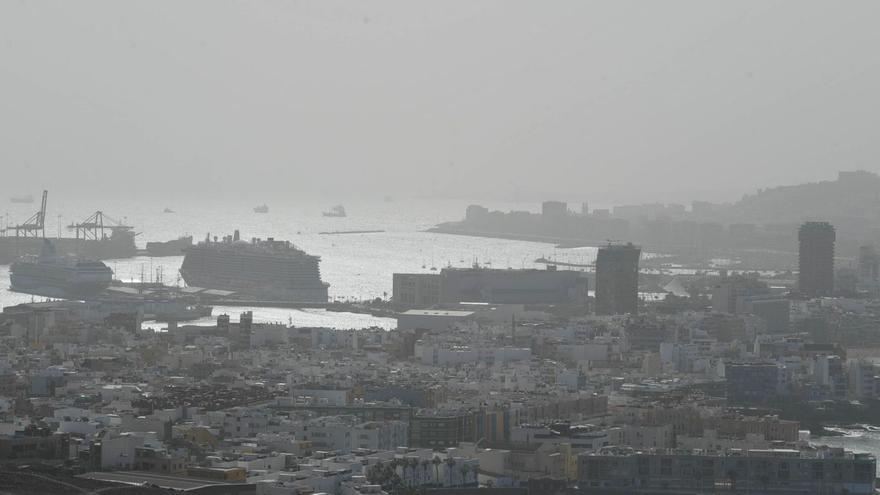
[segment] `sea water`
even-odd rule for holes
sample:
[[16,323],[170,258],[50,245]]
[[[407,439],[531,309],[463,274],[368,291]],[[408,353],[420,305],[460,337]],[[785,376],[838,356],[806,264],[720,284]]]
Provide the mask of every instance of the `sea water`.
[[[328,201],[287,199],[258,201],[235,198],[166,198],[161,200],[142,197],[128,199],[63,197],[56,199],[50,194],[46,237],[70,234],[63,226],[86,217],[98,208],[115,219],[135,227],[137,247],[144,248],[147,241],[165,241],[190,233],[196,243],[208,236],[223,237],[238,229],[243,239],[272,237],[278,240],[289,240],[310,254],[321,256],[322,279],[330,285],[330,300],[353,301],[390,297],[394,272],[435,273],[444,267],[469,267],[476,263],[493,268],[544,268],[534,260],[544,257],[566,262],[583,264],[593,262],[596,252],[594,248],[557,249],[552,244],[429,233],[425,231],[439,222],[461,220],[470,201],[424,199]],[[255,321],[289,323],[302,326],[324,326],[336,328],[393,327],[394,320],[364,315],[313,310],[295,310],[271,308],[215,308],[214,317],[198,320],[199,324],[210,324],[217,315],[226,312],[234,316],[242,311],[253,310]],[[183,256],[154,258],[141,256],[135,258],[105,261],[118,279],[129,282],[162,280],[167,285],[183,284],[178,273]],[[45,299],[9,291],[8,265],[0,265],[0,307]],[[9,222],[24,221],[39,206],[35,204],[8,204]],[[513,209],[539,211],[540,204],[507,204],[486,205],[504,211]],[[337,203],[343,203],[348,214],[345,218],[324,217],[321,213]],[[329,235],[321,232],[379,230],[385,232]],[[267,214],[254,213],[253,207],[265,203],[270,208]],[[166,206],[175,213],[163,213]]]

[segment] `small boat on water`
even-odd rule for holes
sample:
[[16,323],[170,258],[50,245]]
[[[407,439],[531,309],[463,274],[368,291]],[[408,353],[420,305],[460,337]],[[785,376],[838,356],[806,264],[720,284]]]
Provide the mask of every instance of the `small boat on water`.
[[264,204],[265,205],[258,206],[252,209],[256,213],[268,213],[269,210],[268,206]]
[[163,210],[163,213],[175,213],[175,211],[167,207]]
[[323,217],[346,217],[347,215],[345,209],[342,205],[337,205],[332,207],[329,211],[323,213]]

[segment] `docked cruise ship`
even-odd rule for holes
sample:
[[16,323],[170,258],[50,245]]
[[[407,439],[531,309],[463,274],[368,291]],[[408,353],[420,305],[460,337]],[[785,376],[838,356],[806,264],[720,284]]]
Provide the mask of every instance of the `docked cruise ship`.
[[249,241],[241,240],[237,230],[234,235],[219,239],[207,239],[185,250],[185,255],[180,271],[182,277],[188,285],[207,288],[233,291],[239,295],[258,298],[264,300],[303,302],[328,302],[328,284],[321,281],[318,256],[312,256],[297,248],[287,241],[253,239]]
[[73,299],[82,299],[94,296],[108,287],[112,281],[113,271],[101,261],[79,261],[63,256],[58,255],[52,242],[44,238],[41,252],[38,257],[26,257],[10,266],[10,288],[15,291],[50,297]]

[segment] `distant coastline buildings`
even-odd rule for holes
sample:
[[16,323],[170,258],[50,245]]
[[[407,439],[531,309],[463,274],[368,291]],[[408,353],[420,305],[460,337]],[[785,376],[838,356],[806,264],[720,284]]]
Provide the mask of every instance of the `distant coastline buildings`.
[[798,266],[798,231],[805,218],[834,218],[835,248],[845,256],[857,256],[860,247],[871,244],[880,245],[880,229],[867,220],[880,214],[875,202],[880,192],[880,177],[870,171],[840,172],[836,180],[761,189],[732,203],[712,203],[694,200],[689,207],[679,203],[655,203],[619,205],[609,209],[592,209],[579,204],[574,209],[561,200],[544,201],[537,212],[518,210],[503,212],[476,205],[469,206],[464,220],[437,224],[433,232],[555,243],[567,247],[600,245],[608,240],[626,240],[650,248],[652,252],[678,256],[683,263],[703,263],[716,259],[734,258],[742,262],[740,268],[752,270],[796,270]]

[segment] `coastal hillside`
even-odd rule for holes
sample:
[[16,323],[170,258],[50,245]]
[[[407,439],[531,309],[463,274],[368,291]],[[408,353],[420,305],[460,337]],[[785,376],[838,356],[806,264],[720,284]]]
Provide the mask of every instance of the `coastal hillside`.
[[738,221],[758,223],[775,223],[798,222],[807,219],[826,219],[830,220],[845,219],[875,222],[880,218],[880,175],[865,171],[839,172],[837,180],[763,189],[753,194],[746,195],[739,201],[726,208],[723,215],[731,221]]

